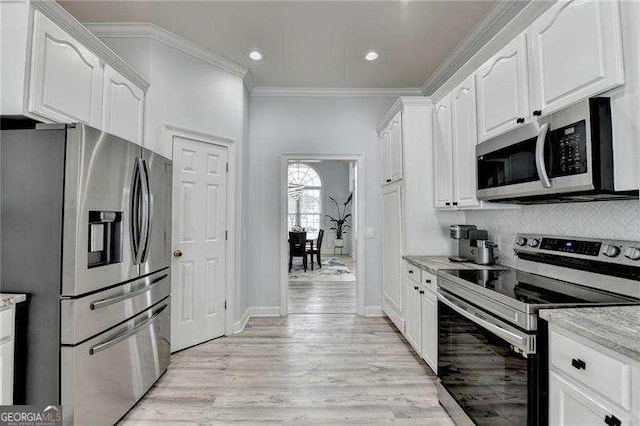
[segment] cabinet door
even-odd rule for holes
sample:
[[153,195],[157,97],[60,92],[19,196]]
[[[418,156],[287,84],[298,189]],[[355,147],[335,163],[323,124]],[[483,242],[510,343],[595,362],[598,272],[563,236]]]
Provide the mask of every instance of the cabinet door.
[[480,141],[484,141],[501,134],[505,133],[530,121],[528,85],[527,54],[526,35],[523,33],[513,40],[477,70],[475,77],[477,88],[477,102],[478,136]]
[[546,115],[585,98],[595,95],[623,83],[624,79],[623,59],[618,1],[585,0],[563,0],[556,3],[535,21],[527,30],[530,58],[531,88],[531,110]]
[[421,299],[418,285],[410,282],[406,282],[407,290],[405,329],[405,337],[417,353],[421,353]]
[[452,149],[451,114],[451,97],[449,93],[441,101],[436,104],[434,109],[433,132],[433,153],[434,159],[433,164],[434,204],[435,208],[450,208],[453,200],[453,175],[452,164],[453,160]]
[[606,406],[602,403],[596,400],[585,391],[577,386],[554,371],[550,371],[549,378],[549,424],[558,426],[579,425],[601,425],[606,424],[605,419],[614,417],[621,421],[621,425],[628,425],[630,420],[626,415]]
[[401,112],[398,112],[392,121],[389,128],[390,161],[390,171],[389,176],[392,182],[394,182],[402,179],[403,175],[403,146],[402,123]]
[[14,346],[12,341],[8,341],[0,344],[0,405],[12,405],[13,401],[13,354]]
[[473,74],[453,90],[451,99],[452,107],[453,159],[454,205],[461,207],[479,206],[476,196],[477,187],[476,162],[477,129],[476,122],[476,96],[475,79]]
[[144,92],[111,67],[106,64],[104,75],[104,98],[102,116],[102,129],[105,131],[133,142],[142,144],[143,124]]
[[384,128],[386,129],[380,134],[380,174],[382,186],[391,183],[391,175],[390,177],[391,163],[390,140],[388,128]]
[[29,98],[28,111],[57,122],[82,122],[98,128],[101,126],[103,70],[100,58],[77,41],[36,9],[34,16]]
[[421,297],[421,331],[422,335],[421,342],[421,356],[436,374],[437,372],[437,359],[438,337],[437,310],[437,300],[435,295],[430,289],[424,288]]
[[383,224],[383,291],[385,299],[399,314],[403,313],[401,278],[401,231],[402,227],[401,222],[401,190],[399,186],[385,188],[383,196],[383,207],[384,211]]

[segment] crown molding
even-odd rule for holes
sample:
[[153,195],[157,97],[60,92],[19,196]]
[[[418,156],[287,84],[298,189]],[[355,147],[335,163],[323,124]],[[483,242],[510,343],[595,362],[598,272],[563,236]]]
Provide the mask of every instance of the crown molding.
[[389,97],[393,98],[405,96],[422,96],[421,88],[366,88],[344,87],[332,88],[326,87],[285,87],[263,86],[256,86],[251,93],[251,97],[306,97],[319,98],[323,97],[346,98]]
[[376,128],[379,134],[384,129],[397,113],[406,107],[419,106],[426,107],[433,106],[433,102],[430,97],[420,96],[400,96],[394,103],[380,120]]
[[53,21],[64,30],[93,51],[109,65],[137,86],[141,88],[146,92],[150,84],[145,80],[127,63],[104,43],[93,33],[79,22],[61,6],[56,1],[50,0],[39,0],[30,2],[31,7],[38,10]]
[[494,5],[459,43],[449,55],[429,77],[422,86],[421,90],[424,95],[430,96],[444,83],[465,63],[471,58],[510,21],[528,5],[533,0],[507,0],[503,1],[497,1]]
[[150,38],[174,48],[238,77],[242,78],[249,92],[253,91],[254,83],[249,69],[203,47],[183,37],[169,31],[155,24],[146,22],[119,22],[111,23],[82,23],[94,34],[100,38]]

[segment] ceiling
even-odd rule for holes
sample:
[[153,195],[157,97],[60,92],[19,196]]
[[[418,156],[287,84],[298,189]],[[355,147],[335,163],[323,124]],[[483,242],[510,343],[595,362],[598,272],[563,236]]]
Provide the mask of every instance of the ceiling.
[[[82,22],[151,22],[188,39],[249,69],[256,86],[303,87],[327,87],[400,88],[420,86],[491,7],[495,2],[480,0],[412,1],[406,0],[384,1],[185,1],[60,1],[61,5]],[[247,57],[252,48],[264,52],[265,60],[256,63]],[[381,56],[374,62],[364,61],[364,54],[375,49]]]

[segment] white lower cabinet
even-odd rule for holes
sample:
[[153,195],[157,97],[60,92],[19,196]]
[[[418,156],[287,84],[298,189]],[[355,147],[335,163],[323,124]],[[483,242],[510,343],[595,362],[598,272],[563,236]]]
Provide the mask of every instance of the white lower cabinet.
[[623,412],[619,412],[615,408],[606,405],[573,383],[554,371],[551,371],[549,382],[549,425],[566,426],[573,425],[578,426],[601,425],[632,425],[630,417]]
[[421,330],[421,303],[420,286],[412,282],[408,281],[404,283],[406,291],[406,304],[405,327],[405,337],[406,339],[417,353],[421,353],[421,339],[422,335]]
[[438,338],[437,298],[433,289],[425,285],[421,291],[421,356],[436,374],[437,372]]

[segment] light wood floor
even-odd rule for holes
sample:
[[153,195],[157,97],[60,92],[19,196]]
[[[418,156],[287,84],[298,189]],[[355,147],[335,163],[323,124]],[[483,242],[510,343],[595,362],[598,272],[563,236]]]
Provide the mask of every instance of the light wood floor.
[[391,324],[383,317],[361,317],[350,314],[300,314],[286,317],[252,318],[242,333],[232,337],[224,337],[175,354],[169,369],[156,385],[123,420],[123,424],[193,423],[208,424],[242,423],[249,424],[389,424],[452,425],[451,421],[438,403],[433,375],[425,363],[418,358]]

